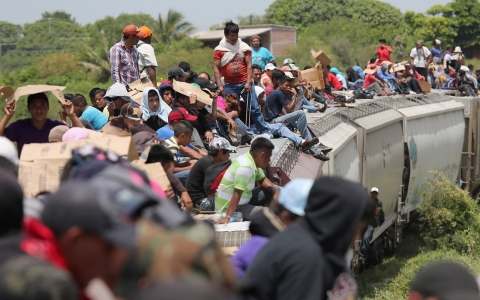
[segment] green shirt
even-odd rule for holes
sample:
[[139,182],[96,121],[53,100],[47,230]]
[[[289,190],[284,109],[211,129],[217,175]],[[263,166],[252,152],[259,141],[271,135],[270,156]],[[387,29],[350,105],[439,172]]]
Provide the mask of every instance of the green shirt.
[[216,193],[215,200],[215,210],[219,213],[224,213],[227,209],[234,192],[234,189],[243,190],[240,201],[239,200],[239,205],[247,204],[250,200],[252,195],[252,190],[254,189],[256,181],[264,179],[265,175],[261,169],[256,167],[254,160],[249,152],[235,159],[225,173]]

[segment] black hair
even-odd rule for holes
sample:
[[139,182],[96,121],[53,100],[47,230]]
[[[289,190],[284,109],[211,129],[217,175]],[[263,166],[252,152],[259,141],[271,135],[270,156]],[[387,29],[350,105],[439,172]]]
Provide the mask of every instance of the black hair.
[[73,101],[71,100],[76,96],[73,94],[71,94],[67,93],[69,94],[64,94],[64,98],[67,100]]
[[209,81],[210,79],[211,81],[211,76],[206,72],[202,72],[198,74],[199,76],[203,74],[207,75]]
[[153,89],[148,92],[148,97],[152,97],[157,96],[159,95],[157,91]]
[[89,97],[92,101],[93,100],[99,89],[100,91],[100,88],[98,87],[94,87],[96,88],[91,89],[89,93]]
[[229,35],[231,33],[237,33],[238,35],[239,30],[239,26],[231,21],[231,20],[227,22],[226,22],[224,30],[224,35]]
[[102,97],[104,97],[106,93],[106,90],[104,89],[97,89],[97,92],[96,90],[95,95],[99,94],[100,92],[102,95]]
[[193,133],[193,125],[189,122],[185,120],[180,120],[175,124],[174,131],[174,135],[175,137],[179,137],[182,133],[183,134],[189,135]]
[[293,80],[289,77],[285,75],[284,75],[278,79],[279,84],[284,84],[285,82],[289,82]]
[[229,150],[225,149],[210,149],[209,151],[208,149],[208,155],[211,156],[216,157],[219,153],[220,150],[221,150],[223,154],[225,154],[229,152]]
[[189,96],[176,92],[175,95],[175,99],[176,101],[180,101],[180,99],[189,99]]
[[473,64],[469,64],[468,67],[469,68],[474,68]]
[[159,144],[151,146],[151,147],[148,157],[145,163],[148,164],[160,162],[163,166],[169,162],[176,162],[172,153],[168,148],[163,145]]
[[262,71],[262,67],[257,64],[253,64],[252,67],[252,71],[253,69],[257,69],[261,71]]
[[46,94],[42,92],[43,93],[30,94],[27,98],[27,106],[30,106],[34,100],[38,99],[43,100],[46,102],[47,106],[49,106],[49,102],[48,98]]
[[182,69],[183,69],[183,71],[187,72],[191,70],[191,67],[189,63],[185,62],[181,62],[178,66],[179,67]]
[[449,45],[447,45],[446,48],[446,50],[450,50],[453,48]]
[[302,217],[291,212],[281,204],[277,202],[273,202],[270,206],[270,208],[275,215],[279,217],[285,211],[289,213],[289,217],[291,221],[295,221]]
[[386,39],[382,39],[384,38],[380,39],[379,38],[379,43],[385,43],[386,45]]
[[88,105],[85,97],[81,94],[75,94],[75,95],[71,100],[74,106],[86,106]]
[[467,73],[463,70],[459,70],[458,74],[461,76],[465,75]]
[[371,58],[369,61],[370,64],[375,63],[375,61],[378,59],[376,58]]
[[2,173],[8,173],[17,179],[18,177],[18,167],[8,159],[6,157],[2,156],[0,156],[0,171],[2,171]]
[[285,74],[283,71],[276,69],[272,72],[271,78],[272,76],[272,80],[275,79],[279,80],[281,78],[286,75]]
[[305,66],[303,70],[307,70],[313,68],[310,66]]
[[194,83],[194,81],[198,78],[198,74],[196,72],[192,71],[191,70],[190,75],[185,82],[190,83]]
[[250,150],[250,153],[255,154],[256,154],[262,151],[263,150],[273,150],[275,147],[271,141],[269,139],[261,137],[258,137],[252,142]]
[[131,35],[123,35],[123,40],[124,40],[128,39]]

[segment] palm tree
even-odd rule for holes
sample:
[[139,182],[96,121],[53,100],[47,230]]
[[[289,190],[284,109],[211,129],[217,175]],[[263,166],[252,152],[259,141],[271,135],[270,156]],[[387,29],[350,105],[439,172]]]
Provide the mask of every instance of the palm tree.
[[177,11],[170,9],[168,12],[166,19],[165,19],[159,14],[158,18],[157,29],[154,35],[155,39],[160,43],[169,44],[174,40],[181,39],[185,37],[194,30],[196,29],[190,22],[184,21],[184,17],[183,14]]

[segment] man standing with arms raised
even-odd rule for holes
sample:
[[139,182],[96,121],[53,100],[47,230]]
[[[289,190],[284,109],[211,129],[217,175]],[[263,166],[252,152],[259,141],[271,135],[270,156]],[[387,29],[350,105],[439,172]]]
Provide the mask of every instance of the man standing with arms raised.
[[[214,51],[214,68],[215,78],[217,85],[224,96],[230,94],[237,94],[238,98],[242,97],[246,103],[247,107],[246,111],[250,110],[254,122],[257,130],[261,134],[266,133],[270,134],[270,132],[260,110],[256,94],[252,89],[252,55],[251,48],[238,37],[239,28],[237,24],[230,21],[226,23],[224,30],[224,36]],[[224,78],[225,85],[222,84],[221,77],[222,75]]]
[[134,25],[130,24],[125,27],[123,31],[123,36],[122,40],[110,48],[109,54],[110,58],[111,72],[113,83],[119,82],[124,85],[127,85],[136,80],[140,79],[140,72],[138,64],[139,57],[139,53],[135,46],[140,40],[140,39],[145,37],[145,34]]

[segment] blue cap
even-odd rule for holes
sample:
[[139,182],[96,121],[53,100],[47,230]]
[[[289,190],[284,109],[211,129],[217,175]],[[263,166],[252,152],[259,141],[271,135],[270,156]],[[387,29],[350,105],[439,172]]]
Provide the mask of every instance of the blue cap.
[[304,216],[305,212],[304,211],[311,188],[313,186],[314,180],[310,179],[294,179],[285,185],[285,186],[280,192],[278,202],[284,206],[287,210],[299,216]]

